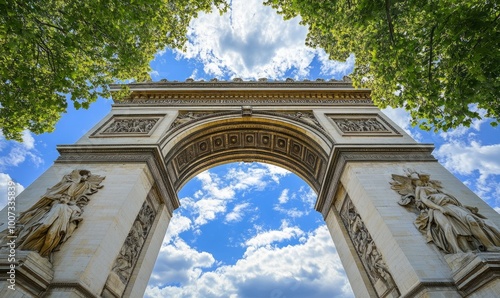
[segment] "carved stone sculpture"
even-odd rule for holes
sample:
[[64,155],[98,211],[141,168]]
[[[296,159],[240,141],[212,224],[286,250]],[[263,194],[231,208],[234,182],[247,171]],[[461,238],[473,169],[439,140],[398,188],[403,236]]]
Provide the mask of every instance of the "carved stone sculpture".
[[113,123],[112,123],[102,132],[103,134],[116,133],[133,133],[146,134],[150,132],[159,119],[160,118],[143,118],[145,119],[137,118],[130,118],[128,119],[115,119]]
[[177,118],[175,119],[170,128],[174,128],[181,125],[195,120],[200,118],[201,117],[206,116],[212,114],[207,112],[203,113],[186,112],[186,113],[179,114]]
[[87,205],[89,200],[88,196],[93,194],[103,187],[100,184],[105,177],[91,174],[88,170],[74,170],[69,174],[64,176],[62,180],[53,187],[48,189],[38,202],[26,211],[21,213],[18,219],[18,227],[16,231],[18,247],[21,250],[29,250],[38,252],[43,257],[49,256],[52,252],[57,250],[73,233],[82,219],[83,208]]
[[384,296],[389,292],[398,292],[397,287],[382,257],[365,225],[349,197],[348,196],[341,210],[341,214],[342,220],[348,232],[357,253],[362,262],[371,281],[380,297]]
[[155,217],[155,212],[146,200],[141,208],[125,241],[113,266],[112,271],[116,273],[122,282],[126,284],[128,281],[141,251]]
[[477,208],[463,205],[453,196],[443,191],[440,181],[430,180],[430,175],[406,169],[406,176],[392,174],[392,189],[398,192],[401,196],[400,205],[414,208],[418,215],[414,223],[417,228],[424,234],[428,242],[432,242],[443,251],[448,254],[476,251],[500,251],[500,230],[492,223],[479,213]]
[[317,126],[321,127],[320,123],[319,123],[311,112],[307,113],[308,112],[296,112],[293,116],[313,126]]
[[389,130],[381,123],[375,118],[368,118],[366,119],[333,119],[342,132],[388,132]]

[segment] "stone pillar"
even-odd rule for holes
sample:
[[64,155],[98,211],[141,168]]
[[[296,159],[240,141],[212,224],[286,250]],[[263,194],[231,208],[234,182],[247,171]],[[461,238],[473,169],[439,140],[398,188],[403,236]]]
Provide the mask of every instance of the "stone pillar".
[[[32,252],[23,259],[24,263],[18,267],[21,274],[24,268],[39,272],[16,280],[25,297],[38,297],[43,294],[49,297],[99,297],[108,295],[111,288],[111,297],[132,296],[142,295],[153,268],[154,262],[173,211],[179,205],[175,194],[171,189],[158,148],[154,146],[136,146],[129,148],[106,146],[74,146],[58,147],[61,154],[57,162],[22,193],[17,199],[17,212],[24,212],[36,204],[48,189],[59,183],[64,176],[69,174],[74,170],[85,170],[96,176],[104,177],[97,192],[87,196],[88,200],[77,228],[67,240],[49,256],[43,258],[36,252]],[[120,269],[128,271],[126,281],[116,288],[111,275]],[[125,256],[130,264],[116,264],[129,244],[134,252]],[[42,259],[37,262],[29,262],[31,254],[36,259]],[[33,284],[40,284],[34,291]],[[17,252],[21,256],[25,255],[21,250]],[[54,208],[47,205],[46,209]]]
[[433,147],[422,145],[410,145],[378,146],[372,145],[361,148],[354,146],[340,146],[334,149],[327,179],[329,184],[319,196],[317,208],[322,211],[356,295],[361,297],[460,297],[473,293],[478,297],[500,294],[500,283],[498,279],[498,253],[475,251],[463,253],[450,253],[444,251],[416,227],[417,218],[422,218],[420,210],[409,204],[404,206],[403,198],[409,198],[402,189],[400,179],[409,179],[410,185],[413,178],[413,191],[418,183],[414,173],[420,173],[435,181],[433,185],[442,194],[446,194],[460,202],[464,206],[478,207],[478,213],[485,217],[488,225],[500,227],[500,216],[490,207],[429,155]]

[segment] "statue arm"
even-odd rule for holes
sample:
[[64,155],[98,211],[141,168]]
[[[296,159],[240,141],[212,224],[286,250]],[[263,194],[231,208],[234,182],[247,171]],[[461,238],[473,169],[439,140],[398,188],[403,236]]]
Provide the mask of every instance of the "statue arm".
[[432,209],[441,211],[444,214],[446,214],[446,210],[441,206],[438,205],[432,201],[427,198],[427,196],[423,195],[425,196],[421,196],[420,199],[426,206]]

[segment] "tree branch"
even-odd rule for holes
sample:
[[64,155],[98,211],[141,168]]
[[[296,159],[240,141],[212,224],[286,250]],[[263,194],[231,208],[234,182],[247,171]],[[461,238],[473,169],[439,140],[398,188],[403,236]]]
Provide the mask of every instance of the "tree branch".
[[428,73],[428,77],[429,83],[431,82],[432,78],[432,74],[431,70],[433,58],[433,40],[434,32],[437,26],[438,25],[434,25],[431,30],[429,46],[430,50],[429,49],[429,54]]
[[391,14],[390,13],[390,0],[385,0],[385,9],[387,20],[388,25],[389,29],[391,43],[394,44],[394,30],[392,22]]

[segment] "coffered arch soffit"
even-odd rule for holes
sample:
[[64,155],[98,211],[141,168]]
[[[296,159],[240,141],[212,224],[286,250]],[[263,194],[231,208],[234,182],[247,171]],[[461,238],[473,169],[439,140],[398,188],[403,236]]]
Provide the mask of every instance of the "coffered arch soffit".
[[242,116],[241,111],[215,113],[213,116],[206,117],[169,130],[161,141],[161,146],[169,175],[172,179],[174,190],[179,191],[185,183],[197,174],[214,166],[234,162],[264,162],[282,167],[293,172],[302,178],[318,193],[327,168],[328,155],[333,145],[333,141],[322,129],[277,113],[255,113],[250,116]]

